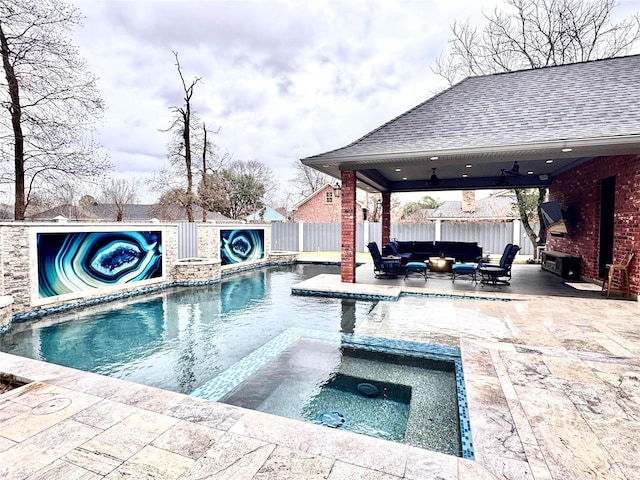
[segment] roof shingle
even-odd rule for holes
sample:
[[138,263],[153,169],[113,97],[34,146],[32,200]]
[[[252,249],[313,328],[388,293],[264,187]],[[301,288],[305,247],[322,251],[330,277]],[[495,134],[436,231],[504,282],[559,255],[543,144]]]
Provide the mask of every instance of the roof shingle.
[[626,136],[640,136],[640,54],[573,64],[467,78],[390,121],[345,147],[308,158],[368,155],[455,149],[470,147],[502,147],[540,142]]

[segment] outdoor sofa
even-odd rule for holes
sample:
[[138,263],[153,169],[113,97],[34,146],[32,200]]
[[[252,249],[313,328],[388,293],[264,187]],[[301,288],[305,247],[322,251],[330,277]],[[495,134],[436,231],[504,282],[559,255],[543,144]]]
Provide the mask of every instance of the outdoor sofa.
[[400,257],[402,266],[409,262],[420,262],[427,261],[429,257],[454,257],[456,262],[476,262],[483,256],[483,249],[475,242],[435,241],[399,241],[395,240],[390,242],[383,247],[383,256],[391,256]]

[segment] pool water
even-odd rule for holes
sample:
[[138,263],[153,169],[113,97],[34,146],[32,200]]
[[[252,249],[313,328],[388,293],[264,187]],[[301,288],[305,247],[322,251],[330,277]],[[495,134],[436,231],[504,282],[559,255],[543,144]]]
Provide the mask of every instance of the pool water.
[[[413,348],[414,344],[349,334],[343,335],[292,328],[194,391],[192,395],[297,420],[306,421],[459,456],[464,455],[460,431],[463,424],[459,407],[458,380],[456,369],[457,350],[444,348],[438,352],[414,351],[409,356],[404,348]],[[423,350],[431,346],[420,344]]]
[[[178,392],[373,436],[473,459],[459,352],[456,348],[354,335],[355,327],[367,320],[378,301],[291,295],[291,286],[322,273],[339,274],[339,266],[298,264],[249,271],[225,277],[217,284],[199,287],[171,288],[156,293],[45,316],[35,320],[16,322],[0,338],[0,351]],[[423,354],[435,349],[447,356],[446,362],[431,361]],[[380,395],[363,395],[358,386],[363,384],[376,389]]]
[[155,294],[44,317],[40,320],[16,323],[0,339],[1,351],[187,394],[288,328],[296,326],[334,332],[352,332],[359,321],[363,320],[375,302],[313,297],[291,296],[291,285],[322,273],[339,273],[339,266],[302,264],[283,267],[273,267],[237,274],[223,279],[220,283],[208,286],[169,289]]

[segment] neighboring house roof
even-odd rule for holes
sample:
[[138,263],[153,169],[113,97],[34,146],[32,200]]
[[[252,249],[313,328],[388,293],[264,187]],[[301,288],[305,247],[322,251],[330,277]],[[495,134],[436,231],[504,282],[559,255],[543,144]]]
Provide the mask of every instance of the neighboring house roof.
[[4,208],[0,208],[0,219],[3,220],[12,220],[14,217],[14,213]]
[[271,207],[266,206],[247,217],[247,221],[256,221],[260,222],[264,221],[269,222],[283,222],[287,220],[286,217],[281,214]]
[[[63,216],[72,221],[116,221],[117,209],[116,204],[95,204],[87,207],[83,207],[66,204],[47,210],[36,215],[30,216],[28,220],[52,220],[57,217]],[[154,218],[161,220],[176,221],[187,221],[185,209],[173,206],[163,206],[156,204],[130,204],[125,206],[123,221],[127,222],[144,221],[149,221]],[[207,212],[207,221],[226,222],[231,222],[232,220],[216,212]],[[201,216],[195,218],[201,218]]]
[[462,219],[494,219],[517,218],[518,216],[513,207],[516,201],[515,197],[501,196],[494,196],[475,200],[475,211],[464,211],[462,207],[462,201],[445,201],[437,208],[431,210],[428,217],[433,218]]
[[[335,191],[334,186],[328,183],[323,186],[309,195],[292,207],[292,211],[296,211],[302,206],[310,201],[314,196],[325,193],[328,187]],[[356,205],[360,207],[360,208],[364,208],[364,205],[360,201],[356,201]],[[339,198],[339,194],[335,196]]]
[[329,187],[333,190],[335,188],[329,183],[327,183],[320,188],[310,194],[291,208],[293,209],[291,210],[295,211],[301,206],[305,204],[310,200],[317,195],[325,192],[328,186]]
[[[345,147],[307,158],[301,162],[339,179],[341,169],[357,170],[360,182],[381,191],[400,191],[493,188],[501,169],[510,170],[514,161],[518,161],[522,175],[509,177],[510,184],[517,187],[550,185],[552,176],[596,156],[640,153],[640,54],[573,64],[466,78],[457,84],[393,119]],[[426,185],[433,166],[441,182],[437,185]],[[547,159],[554,159],[553,164],[544,164]],[[571,152],[562,152],[562,148],[572,148]]]

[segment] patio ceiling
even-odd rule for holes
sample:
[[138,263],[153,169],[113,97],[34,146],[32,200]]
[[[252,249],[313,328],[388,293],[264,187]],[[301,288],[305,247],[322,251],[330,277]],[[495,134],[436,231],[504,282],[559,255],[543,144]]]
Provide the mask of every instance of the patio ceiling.
[[[371,192],[382,191],[398,192],[539,187],[550,185],[555,176],[595,157],[640,153],[640,101],[637,90],[640,80],[640,55],[568,65],[468,78],[390,121],[345,147],[303,159],[304,164],[339,179],[341,170],[356,170],[358,188]],[[436,185],[428,183],[434,169],[439,181]],[[518,175],[511,174],[515,161],[519,165]]]
[[[489,189],[502,188],[529,188],[549,186],[554,176],[598,156],[604,156],[640,153],[640,136],[623,139],[615,139],[615,143],[608,144],[602,140],[575,142],[558,142],[534,145],[515,145],[510,148],[473,148],[444,151],[410,152],[387,155],[376,155],[332,158],[328,156],[320,160],[304,159],[305,164],[340,180],[340,170],[357,170],[357,187],[371,193],[384,191],[399,192]],[[429,180],[433,172],[431,168],[436,168],[435,172],[439,180],[439,184],[431,185]],[[515,161],[519,165],[518,176],[511,173]],[[505,172],[504,178],[500,179],[503,168]]]

